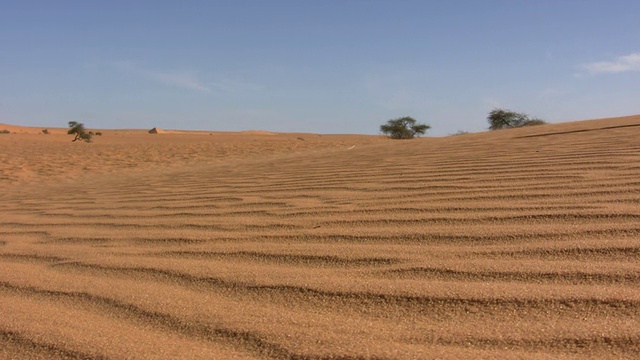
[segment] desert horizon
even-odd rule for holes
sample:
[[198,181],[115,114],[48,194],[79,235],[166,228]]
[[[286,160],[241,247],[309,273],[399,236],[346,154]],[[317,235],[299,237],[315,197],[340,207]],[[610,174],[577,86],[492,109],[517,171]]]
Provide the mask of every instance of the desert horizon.
[[142,129],[86,129],[102,132],[89,143],[72,141],[67,129],[0,124],[0,162],[0,359],[168,359],[333,359],[540,358],[569,359],[638,358],[640,349],[640,114],[448,136],[395,141],[379,135],[280,133],[261,130],[234,132],[165,130],[153,135]]

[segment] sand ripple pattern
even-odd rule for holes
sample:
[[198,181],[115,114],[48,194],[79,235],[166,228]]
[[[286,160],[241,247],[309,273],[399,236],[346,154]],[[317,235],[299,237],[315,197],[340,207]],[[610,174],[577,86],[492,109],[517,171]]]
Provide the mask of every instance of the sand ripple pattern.
[[[42,177],[21,186],[7,185],[0,194],[0,358],[119,359],[213,358],[228,359],[607,358],[640,358],[640,126],[640,116],[615,120],[584,122],[412,141],[377,141],[352,148],[330,148],[326,143],[281,156],[280,150],[253,160],[205,161],[135,172],[108,168],[109,176],[76,176],[64,180]],[[169,138],[159,144],[141,144],[161,154]],[[171,151],[188,148],[183,138]]]

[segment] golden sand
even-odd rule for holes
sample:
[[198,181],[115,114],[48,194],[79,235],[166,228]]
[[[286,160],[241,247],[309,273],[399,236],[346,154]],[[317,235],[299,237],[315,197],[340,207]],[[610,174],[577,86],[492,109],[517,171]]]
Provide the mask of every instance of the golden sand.
[[640,350],[640,115],[409,141],[392,141],[379,136],[165,131],[149,135],[146,130],[105,130],[90,143],[72,142],[65,129],[50,129],[47,136],[40,129],[3,125],[12,134],[0,134],[0,358],[216,359],[521,358],[639,358]]

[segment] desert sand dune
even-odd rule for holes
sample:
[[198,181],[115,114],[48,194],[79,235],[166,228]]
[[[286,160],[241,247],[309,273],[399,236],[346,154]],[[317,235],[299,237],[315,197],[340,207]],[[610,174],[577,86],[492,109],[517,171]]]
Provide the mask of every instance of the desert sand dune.
[[374,136],[301,134],[174,132],[152,135],[145,131],[107,130],[91,144],[75,143],[62,131],[48,135],[25,131],[0,136],[0,358],[128,358],[283,359],[576,358],[639,358],[640,350],[640,140],[640,115],[410,141],[393,141]]

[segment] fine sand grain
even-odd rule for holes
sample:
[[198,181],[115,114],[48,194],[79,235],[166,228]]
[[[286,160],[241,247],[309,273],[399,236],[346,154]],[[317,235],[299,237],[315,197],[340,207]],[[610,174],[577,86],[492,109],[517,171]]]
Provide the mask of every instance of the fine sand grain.
[[639,358],[640,348],[640,115],[410,141],[393,141],[376,136],[166,131],[149,135],[146,130],[105,130],[91,143],[73,143],[64,129],[37,129],[0,124],[10,134],[0,134],[0,358],[141,359],[325,359],[534,358],[563,359]]

